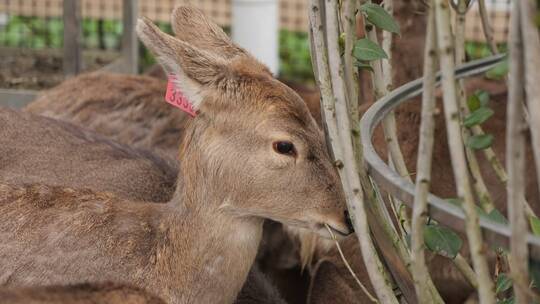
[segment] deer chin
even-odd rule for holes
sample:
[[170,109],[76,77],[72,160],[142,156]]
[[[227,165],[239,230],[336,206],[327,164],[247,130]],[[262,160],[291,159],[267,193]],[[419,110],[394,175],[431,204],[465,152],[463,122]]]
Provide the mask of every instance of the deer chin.
[[265,219],[269,219],[283,224],[289,227],[298,229],[304,231],[311,231],[327,239],[333,239],[332,236],[326,227],[326,225],[329,227],[336,239],[340,240],[353,232],[348,227],[346,223],[330,218],[324,220],[324,217],[316,216],[315,217],[309,216],[305,218],[290,218],[274,214],[270,214],[259,210],[252,210],[237,208],[228,203],[224,203],[218,209],[234,217],[257,217]]
[[[348,228],[346,224],[338,223],[340,222],[326,221],[300,220],[296,219],[292,220],[290,219],[278,218],[274,217],[270,219],[280,222],[288,227],[303,233],[312,232],[326,239],[333,239],[332,235],[339,241],[353,232]],[[328,231],[327,226],[328,226],[332,233],[332,234]]]

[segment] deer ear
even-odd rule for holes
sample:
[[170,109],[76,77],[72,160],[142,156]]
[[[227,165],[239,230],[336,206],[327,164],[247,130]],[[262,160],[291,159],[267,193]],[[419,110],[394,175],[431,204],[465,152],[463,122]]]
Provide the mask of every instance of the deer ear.
[[239,55],[244,56],[249,56],[245,50],[234,44],[221,27],[207,18],[201,10],[187,6],[179,6],[174,9],[171,18],[171,24],[176,37],[181,40],[192,44],[201,49],[214,52],[225,58],[231,58]]
[[198,48],[211,53],[226,60],[231,60],[239,58],[251,66],[252,70],[265,75],[272,75],[267,67],[256,59],[244,49],[235,44],[227,35],[220,26],[208,19],[201,10],[187,6],[179,6],[174,9],[171,18],[171,23],[176,37],[180,40],[193,45]]
[[158,61],[163,67],[167,73],[174,75],[177,88],[181,90],[183,95],[190,101],[193,106],[194,110],[198,110],[208,90],[214,87],[223,76],[227,74],[228,67],[225,59],[216,55],[199,49],[192,45],[177,39],[163,32],[147,18],[140,18],[137,24],[137,33],[139,37],[145,45],[155,56]]

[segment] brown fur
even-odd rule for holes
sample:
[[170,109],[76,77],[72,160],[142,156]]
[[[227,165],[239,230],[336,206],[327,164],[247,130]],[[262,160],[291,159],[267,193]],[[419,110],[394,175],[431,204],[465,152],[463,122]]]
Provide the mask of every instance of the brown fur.
[[147,152],[131,148],[117,143],[71,124],[5,108],[0,108],[0,180],[11,183],[44,183],[79,188],[84,187],[99,191],[113,192],[124,198],[143,201],[168,201],[173,194],[177,172],[174,162],[168,162]]
[[[322,223],[329,223],[337,232],[348,233],[344,215],[343,196],[337,176],[327,153],[319,130],[298,96],[257,67],[252,58],[240,55],[232,60],[227,60],[165,35],[149,22],[139,22],[138,30],[145,43],[155,52],[166,67],[183,77],[182,89],[199,107],[199,116],[189,123],[180,151],[181,173],[173,200],[166,204],[137,204],[106,194],[85,190],[32,185],[21,187],[2,185],[2,207],[4,243],[0,257],[8,268],[2,282],[8,285],[77,283],[81,280],[109,280],[129,283],[148,288],[171,303],[190,302],[232,302],[246,276],[260,239],[262,218],[269,218],[290,224],[323,232]],[[296,146],[297,156],[279,155],[271,149],[274,140],[292,140]],[[25,243],[23,255],[18,244]],[[214,274],[228,273],[227,278]]]
[[270,282],[263,272],[260,271],[255,263],[248,275],[246,282],[243,287],[234,304],[286,304],[275,287]]
[[[313,304],[318,303],[370,303],[369,299],[356,283],[344,264],[341,259],[339,253],[336,248],[332,248],[325,256],[318,260],[312,271],[312,278],[307,303]],[[371,294],[375,295],[373,288],[368,277],[367,271],[363,262],[356,235],[351,235],[340,242],[344,255],[345,256],[358,277]]]
[[181,140],[179,134],[183,133],[188,116],[182,112],[173,108],[164,101],[166,82],[150,77],[125,75],[102,72],[95,72],[81,75],[66,81],[57,87],[44,92],[33,102],[26,107],[26,111],[69,122],[79,125],[122,143],[135,147],[151,150],[155,152],[163,152],[170,157],[175,157]]
[[133,304],[165,304],[164,301],[156,297],[139,288],[112,283],[103,283],[99,284],[80,284],[68,286],[58,286],[36,287],[0,290],[0,298],[3,304],[122,304],[126,303]]

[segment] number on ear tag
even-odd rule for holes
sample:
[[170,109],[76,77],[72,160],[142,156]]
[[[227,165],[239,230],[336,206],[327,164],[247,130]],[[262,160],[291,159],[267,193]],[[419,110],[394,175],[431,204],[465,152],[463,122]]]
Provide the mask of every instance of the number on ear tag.
[[170,104],[181,109],[183,111],[187,113],[194,118],[197,114],[195,110],[194,112],[193,106],[189,100],[185,97],[179,88],[175,84],[177,79],[175,75],[171,74],[168,78],[167,90],[166,91],[165,100]]

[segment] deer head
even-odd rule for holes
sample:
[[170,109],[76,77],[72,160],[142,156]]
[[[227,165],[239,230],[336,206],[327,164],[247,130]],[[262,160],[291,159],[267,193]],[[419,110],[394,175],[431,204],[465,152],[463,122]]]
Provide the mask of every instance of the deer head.
[[327,236],[325,223],[342,235],[350,234],[345,213],[344,195],[335,169],[327,151],[322,133],[301,98],[293,91],[273,77],[265,66],[256,60],[243,49],[233,44],[223,31],[197,10],[180,6],[173,13],[172,22],[177,38],[166,34],[146,18],[138,21],[137,30],[140,38],[156,57],[167,73],[176,75],[175,85],[191,103],[197,114],[187,126],[179,154],[183,179],[184,200],[186,205],[198,209],[208,208],[232,214],[239,217],[258,218],[267,218],[297,227],[308,228]]

